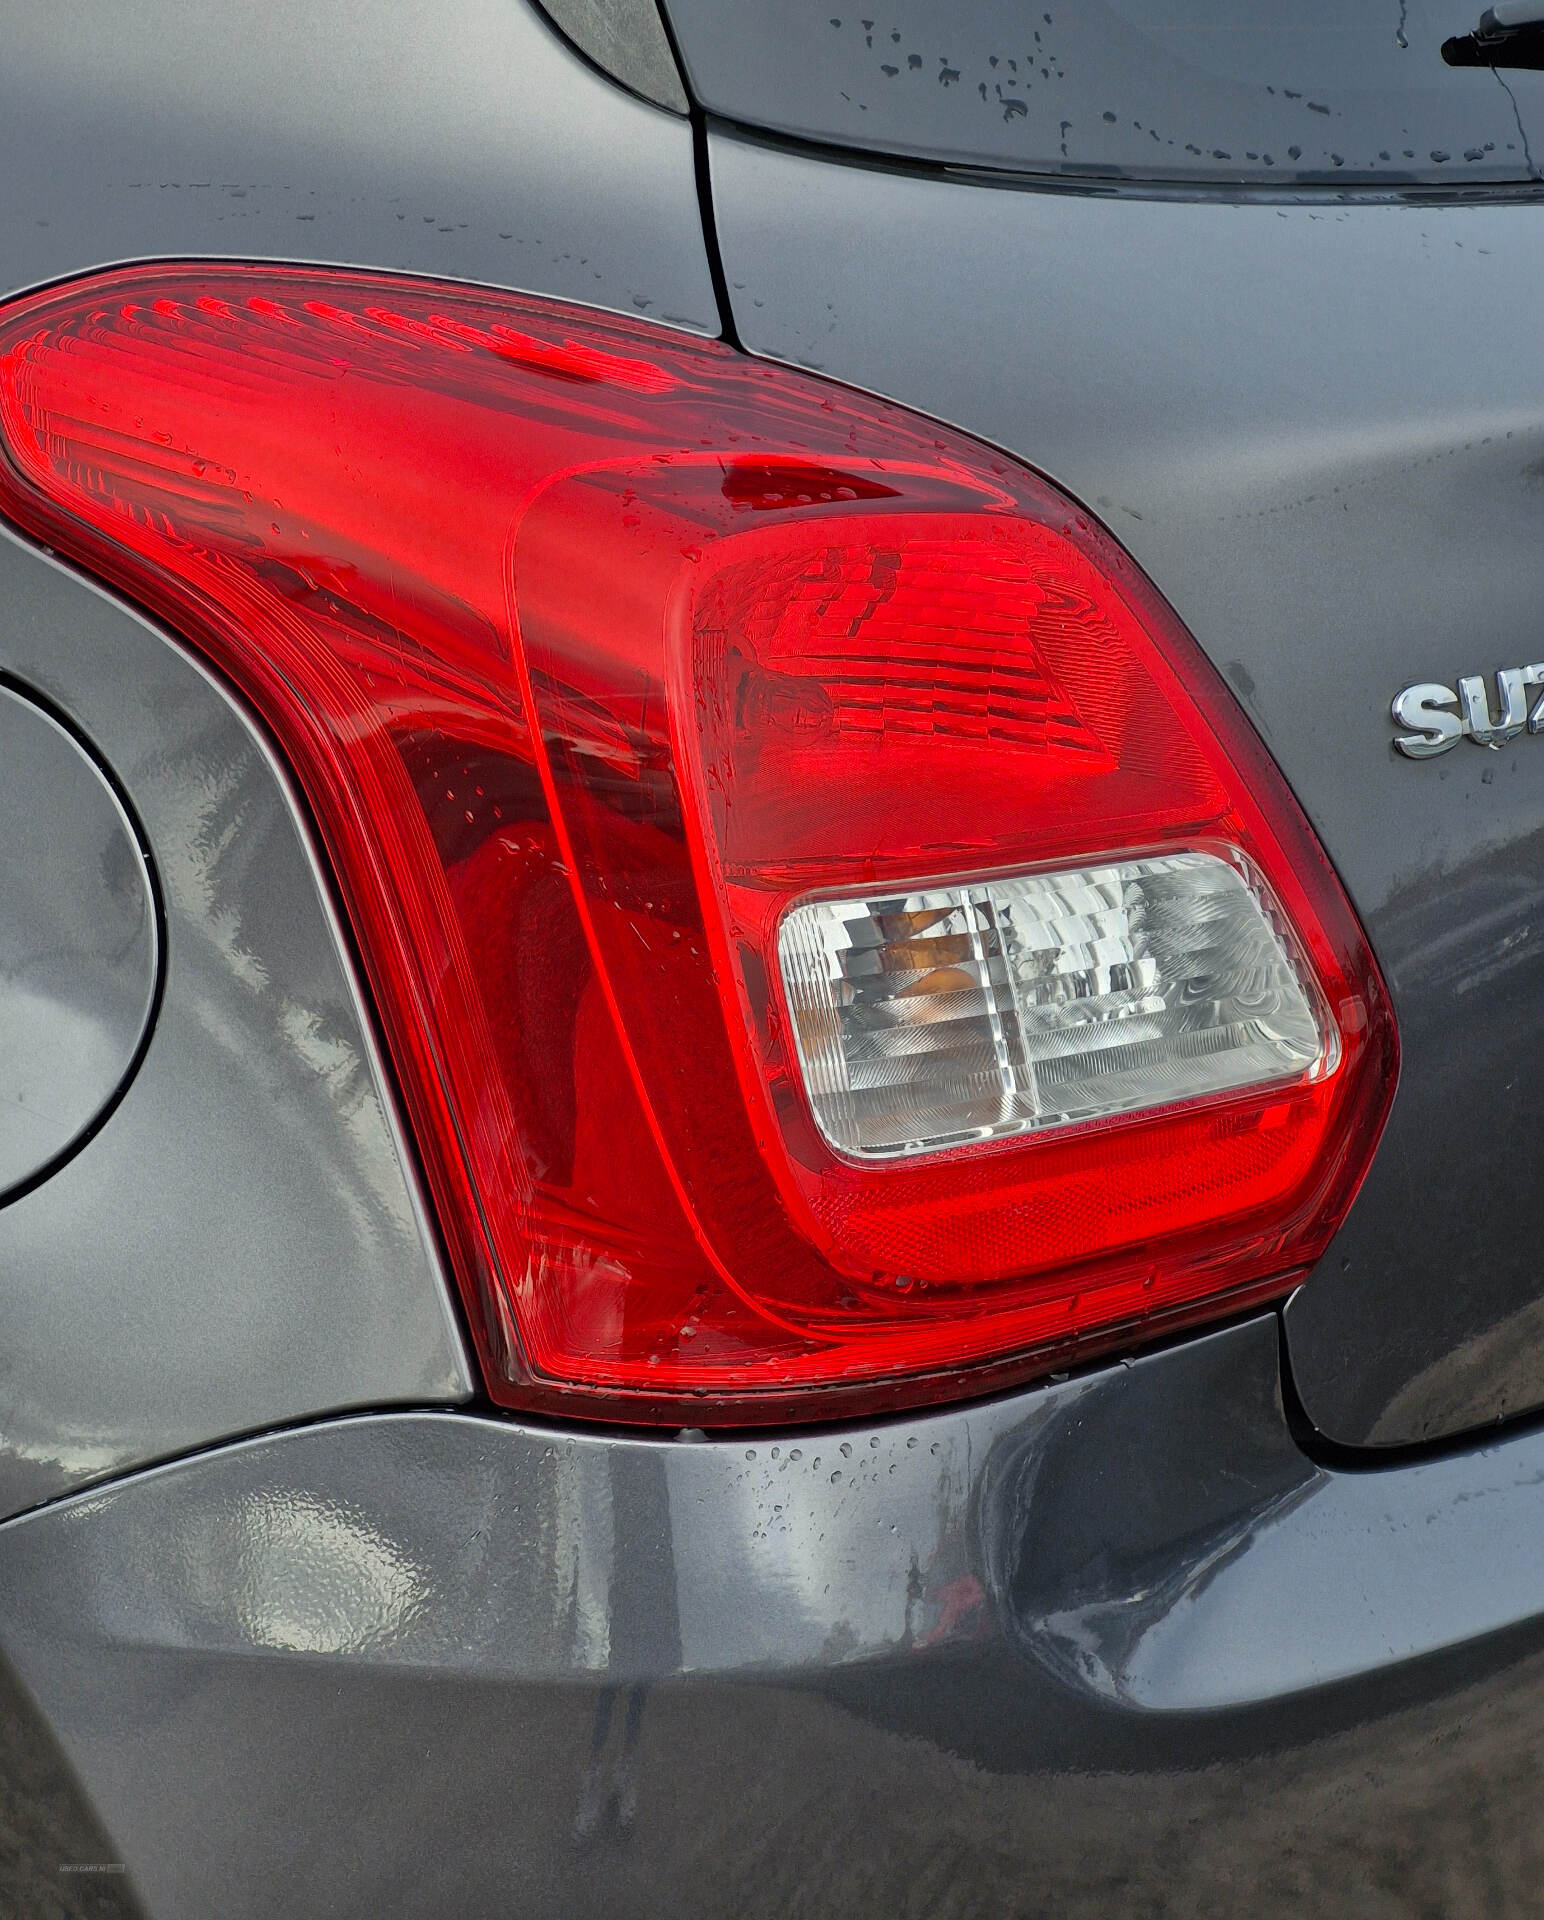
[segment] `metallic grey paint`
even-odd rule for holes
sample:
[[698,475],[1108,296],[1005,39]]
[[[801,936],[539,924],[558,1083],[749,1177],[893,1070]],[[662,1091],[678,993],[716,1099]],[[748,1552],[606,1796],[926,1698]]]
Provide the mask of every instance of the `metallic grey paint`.
[[4,1661],[0,1659],[0,1893],[8,1912],[29,1920],[133,1920],[143,1912],[110,1843],[36,1707]]
[[1431,206],[1096,197],[986,186],[817,160],[718,134],[711,143],[715,215],[739,333],[751,350],[821,369],[971,430],[1034,463],[1105,518],[1226,675],[1312,820],[1364,920],[1391,988],[1402,1034],[1402,1080],[1382,1147],[1345,1228],[1287,1312],[1296,1383],[1314,1423],[1338,1441],[1387,1445],[1429,1438],[1544,1404],[1544,1305],[1530,1219],[1544,1115],[1532,1093],[1544,1068],[1544,954],[1537,897],[1544,868],[1544,763],[1526,741],[1417,766],[1393,752],[1388,700],[1404,683],[1531,658],[1540,629],[1537,555],[1544,522],[1544,371],[1533,317],[1544,300],[1544,203]]
[[0,1513],[14,1511],[125,1467],[246,1431],[349,1405],[462,1400],[470,1390],[469,1366],[336,923],[286,785],[250,723],[203,670],[141,619],[8,534],[0,534],[0,670],[39,691],[95,744],[131,797],[161,879],[167,920],[166,981],[160,1014],[138,1072],[100,1132],[49,1179],[0,1208]]
[[101,770],[62,725],[12,688],[0,684],[0,1082],[0,1204],[22,1184],[36,1180],[83,1138],[120,1090],[132,1070],[150,1020],[159,976],[157,910],[149,871],[134,827]]
[[[381,1415],[295,1431],[157,1470],[0,1528],[1,1645],[42,1706],[156,1916],[664,1913],[720,1916],[1041,1913],[1362,1914],[1503,1909],[1544,1863],[1534,1812],[1544,1697],[1544,1587],[1535,1556],[1544,1437],[1377,1473],[1330,1473],[1299,1453],[1283,1423],[1272,1316],[1004,1402],[884,1426],[693,1444],[560,1432],[446,1414]],[[584,1817],[595,1778],[637,1799],[631,1828]]]
[[1397,7],[1318,0],[1246,9],[1209,0],[1092,0],[1048,8],[1010,0],[891,0],[885,8],[852,8],[829,0],[664,0],[694,95],[708,111],[742,125],[842,147],[1068,180],[1159,180],[1228,188],[1236,181],[1399,184],[1420,179],[1439,191],[1540,178],[1535,157],[1544,80],[1521,59],[1505,75],[1484,65],[1457,71],[1442,58],[1443,41],[1479,17],[1461,0],[1397,0]]
[[588,67],[523,0],[377,0],[365,13],[350,0],[280,0],[212,6],[189,0],[137,0],[130,14],[111,0],[5,0],[0,32],[0,291],[11,291],[115,261],[154,256],[274,257],[411,271],[538,291],[714,333],[719,329],[694,186],[691,131],[681,119],[621,92]]
[[[1536,1810],[1544,1779],[1544,1438],[1538,1429],[1354,1471],[1309,1457],[1283,1404],[1273,1315],[1007,1399],[879,1426],[686,1444],[429,1411],[335,1412],[465,1401],[473,1383],[347,955],[292,795],[244,713],[175,644],[38,552],[0,535],[0,668],[58,705],[122,780],[165,887],[166,999],[141,1068],[101,1131],[51,1179],[0,1209],[0,1515],[53,1501],[0,1526],[0,1900],[32,1912],[180,1915],[829,1915],[1388,1914],[1528,1911],[1544,1872]],[[1544,768],[1525,739],[1419,766],[1392,750],[1392,691],[1533,657],[1544,476],[1544,207],[1244,204],[1014,192],[799,156],[717,135],[711,176],[736,325],[747,343],[946,416],[1042,466],[1111,523],[1223,669],[1321,830],[1370,928],[1399,1005],[1406,1069],[1388,1137],[1348,1227],[1286,1314],[1296,1384],[1315,1422],[1344,1441],[1408,1441],[1544,1402],[1544,1314],[1531,1229],[1544,1039],[1537,907],[1544,854]],[[157,253],[326,259],[511,285],[716,330],[689,127],[600,79],[519,0],[349,6],[15,1],[0,21],[0,288]],[[95,1847],[134,1877],[64,1879]],[[193,1455],[83,1493],[85,1483],[179,1453]],[[318,1421],[194,1454],[229,1435]]]

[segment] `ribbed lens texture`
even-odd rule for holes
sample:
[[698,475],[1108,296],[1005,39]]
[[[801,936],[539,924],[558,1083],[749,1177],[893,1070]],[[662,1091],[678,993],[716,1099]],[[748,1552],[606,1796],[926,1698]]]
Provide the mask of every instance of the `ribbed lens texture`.
[[880,897],[802,902],[786,915],[779,933],[779,954],[799,1061],[820,1131],[837,1150],[857,1156],[909,1155],[1178,1103],[1333,1069],[1339,1048],[1264,899],[1231,861],[1199,851]]

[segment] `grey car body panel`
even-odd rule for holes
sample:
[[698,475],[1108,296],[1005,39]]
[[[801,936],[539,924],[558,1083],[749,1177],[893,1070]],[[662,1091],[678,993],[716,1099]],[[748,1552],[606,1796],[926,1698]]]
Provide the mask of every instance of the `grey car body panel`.
[[721,133],[710,142],[715,211],[737,327],[750,350],[819,369],[972,430],[1035,464],[1102,516],[1171,602],[1234,689],[1309,814],[1365,923],[1394,997],[1404,1049],[1400,1085],[1382,1147],[1344,1229],[1287,1311],[1295,1383],[1311,1419],[1331,1439],[1385,1446],[1429,1439],[1544,1403],[1544,1276],[1529,1225],[1544,1113],[1534,1095],[1544,1063],[1544,955],[1537,907],[1544,851],[1544,743],[1526,737],[1495,753],[1465,743],[1442,759],[1415,764],[1393,753],[1389,701],[1404,685],[1525,663],[1544,653],[1537,566],[1544,507],[1544,372],[1533,317],[1544,300],[1544,206],[1534,201],[1462,206],[1198,200],[1007,189],[811,158]]
[[[158,1916],[534,1914],[1109,1914],[1139,1896],[1150,1913],[1384,1914],[1392,1859],[1403,1911],[1505,1909],[1537,1883],[1537,1742],[1544,1709],[1544,1576],[1528,1544],[1540,1526],[1544,1435],[1523,1432],[1490,1449],[1374,1473],[1331,1473],[1297,1451],[1281,1413],[1277,1322],[1268,1315],[1153,1356],[999,1402],[886,1425],[694,1444],[555,1431],[427,1411],[326,1423],[157,1469],[0,1528],[1,1645],[55,1730],[149,1910]],[[630,1836],[583,1813],[606,1776],[637,1799]]]
[[0,672],[40,693],[101,751],[133,805],[163,887],[166,985],[140,1068],[100,1131],[47,1179],[0,1206],[0,1512],[11,1512],[125,1467],[235,1434],[345,1406],[465,1399],[471,1380],[448,1294],[326,891],[285,781],[252,724],[203,669],[146,622],[9,534],[0,534]]
[[1544,77],[1519,63],[1504,73],[1484,66],[1456,69],[1442,59],[1443,40],[1474,26],[1480,13],[1444,0],[1401,0],[1396,13],[1368,0],[1293,0],[1291,6],[1222,7],[1213,0],[1087,0],[1046,10],[1009,0],[892,0],[884,9],[850,9],[827,0],[664,0],[694,95],[708,111],[734,122],[830,145],[1052,177],[1185,181],[1197,183],[1412,180],[1459,191],[1485,181],[1539,179],[1533,151],[1544,106]]
[[271,0],[209,7],[190,0],[138,0],[130,15],[110,0],[6,0],[0,37],[0,289],[13,290],[126,258],[169,256],[273,257],[404,270],[529,289],[715,333],[719,327],[694,184],[691,130],[682,119],[625,94],[596,73],[522,0],[380,0],[365,18],[351,0]]
[[143,1911],[107,1837],[46,1722],[6,1663],[0,1658],[0,1895],[8,1912],[26,1920],[133,1920]]
[[[711,178],[737,330],[745,343],[949,418],[1043,467],[1114,526],[1223,668],[1328,843],[1380,951],[1401,1019],[1406,1065],[1388,1136],[1347,1228],[1286,1314],[1294,1377],[1283,1408],[1281,1319],[1268,1315],[1007,1399],[874,1426],[685,1443],[498,1420],[463,1407],[473,1384],[343,939],[289,786],[244,711],[164,634],[34,549],[0,536],[0,670],[64,713],[120,781],[165,888],[165,996],[140,1067],[100,1131],[52,1177],[0,1209],[0,1548],[0,1898],[25,1912],[262,1915],[874,1915],[1518,1911],[1537,1903],[1544,1662],[1540,1430],[1359,1467],[1304,1436],[1410,1441],[1544,1403],[1544,1314],[1528,1234],[1542,1030],[1534,911],[1544,836],[1544,742],[1398,762],[1386,706],[1401,685],[1543,659],[1531,571],[1544,499],[1544,383],[1531,336],[1544,285],[1544,207],[1296,204],[1020,191],[787,152],[719,131]],[[0,25],[0,289],[159,254],[302,258],[467,278],[717,329],[688,125],[602,79],[520,0],[256,6],[19,4]]]
[[96,1124],[133,1070],[152,1012],[159,978],[157,908],[151,876],[135,827],[99,765],[56,719],[0,682],[0,1003],[0,1204],[21,1186],[45,1176]]

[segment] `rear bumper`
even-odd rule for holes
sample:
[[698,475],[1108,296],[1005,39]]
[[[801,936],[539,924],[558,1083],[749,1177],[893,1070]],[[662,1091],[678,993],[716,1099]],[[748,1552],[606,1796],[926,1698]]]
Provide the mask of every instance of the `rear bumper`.
[[1330,1473],[1297,1450],[1280,1410],[1277,1320],[1268,1315],[1154,1355],[1002,1401],[877,1428],[691,1443],[548,1431],[451,1412],[347,1418],[225,1447],[70,1499],[0,1527],[1,1641],[151,1915],[904,1914],[1319,1911],[1349,1914],[1527,1904],[1541,1863],[1535,1816],[1544,1730],[1544,1433],[1377,1472]]

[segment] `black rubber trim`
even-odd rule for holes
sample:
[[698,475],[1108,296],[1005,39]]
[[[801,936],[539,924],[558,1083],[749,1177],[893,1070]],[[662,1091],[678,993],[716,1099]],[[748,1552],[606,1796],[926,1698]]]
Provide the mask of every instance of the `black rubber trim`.
[[[689,112],[693,135],[694,167],[707,262],[720,320],[720,336],[726,344],[742,352],[747,351],[740,337],[718,236],[712,183],[709,138],[717,126],[692,97]],[[677,68],[684,76],[686,69],[674,29],[665,10],[661,6],[660,17]]]
[[1337,185],[1332,181],[1283,183],[1160,181],[1102,174],[1043,174],[983,164],[940,161],[884,149],[851,146],[784,133],[717,114],[703,114],[706,130],[771,152],[928,181],[941,181],[1015,191],[1083,197],[1223,205],[1337,206],[1386,205],[1434,206],[1537,202],[1544,198],[1544,181],[1528,179],[1482,186],[1449,187],[1427,183]]

